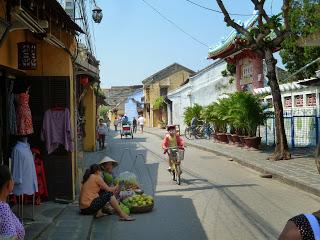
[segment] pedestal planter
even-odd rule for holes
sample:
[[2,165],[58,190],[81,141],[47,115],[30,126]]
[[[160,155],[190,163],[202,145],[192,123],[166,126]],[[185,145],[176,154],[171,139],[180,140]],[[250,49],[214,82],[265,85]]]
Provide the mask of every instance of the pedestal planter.
[[244,138],[247,136],[239,136],[240,144],[238,144],[242,147],[245,147],[245,143]]
[[226,133],[229,144],[234,144],[232,137],[232,134],[228,133],[227,134]]
[[213,135],[214,140],[215,142],[219,142],[219,140],[218,133],[214,132]]
[[217,136],[218,134],[218,139],[223,143],[228,143],[228,139],[226,133],[218,133]]
[[248,148],[259,149],[259,147],[261,143],[261,137],[245,137],[244,140],[245,144]]
[[232,136],[232,140],[234,144],[240,144],[241,143],[240,140],[239,136],[237,134],[233,134]]

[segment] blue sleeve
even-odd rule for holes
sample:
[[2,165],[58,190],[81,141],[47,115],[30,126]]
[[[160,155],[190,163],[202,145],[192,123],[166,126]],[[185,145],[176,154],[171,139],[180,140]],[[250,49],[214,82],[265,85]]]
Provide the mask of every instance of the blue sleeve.
[[23,156],[19,150],[15,148],[14,147],[12,154],[12,177],[14,181],[15,184],[21,184],[22,182],[22,169],[21,158],[23,158]]

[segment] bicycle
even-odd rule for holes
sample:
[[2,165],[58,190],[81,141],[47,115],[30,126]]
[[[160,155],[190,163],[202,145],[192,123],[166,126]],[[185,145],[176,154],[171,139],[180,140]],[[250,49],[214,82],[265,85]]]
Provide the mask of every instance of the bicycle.
[[181,172],[182,174],[181,167],[181,162],[184,158],[184,149],[174,148],[169,148],[168,151],[171,167],[171,172],[173,177],[173,181],[176,181],[179,186],[181,183]]
[[203,125],[204,124],[200,125],[194,127],[190,126],[185,129],[185,135],[187,139],[192,140],[196,138],[197,139],[204,138],[205,134],[205,127],[204,129]]

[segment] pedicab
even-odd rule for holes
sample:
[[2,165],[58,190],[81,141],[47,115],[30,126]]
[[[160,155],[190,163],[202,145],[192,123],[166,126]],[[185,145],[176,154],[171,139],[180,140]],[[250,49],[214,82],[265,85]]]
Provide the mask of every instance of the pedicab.
[[122,124],[121,127],[120,132],[121,138],[122,140],[123,136],[128,137],[126,136],[131,136],[132,140],[133,138],[133,128],[131,124]]

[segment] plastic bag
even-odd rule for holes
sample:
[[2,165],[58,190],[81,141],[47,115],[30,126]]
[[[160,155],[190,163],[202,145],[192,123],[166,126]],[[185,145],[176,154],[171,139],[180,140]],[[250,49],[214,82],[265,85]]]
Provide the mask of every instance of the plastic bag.
[[131,172],[125,171],[127,172],[124,172],[120,173],[118,178],[116,178],[120,181],[128,182],[133,184],[137,184],[137,178],[135,174]]

